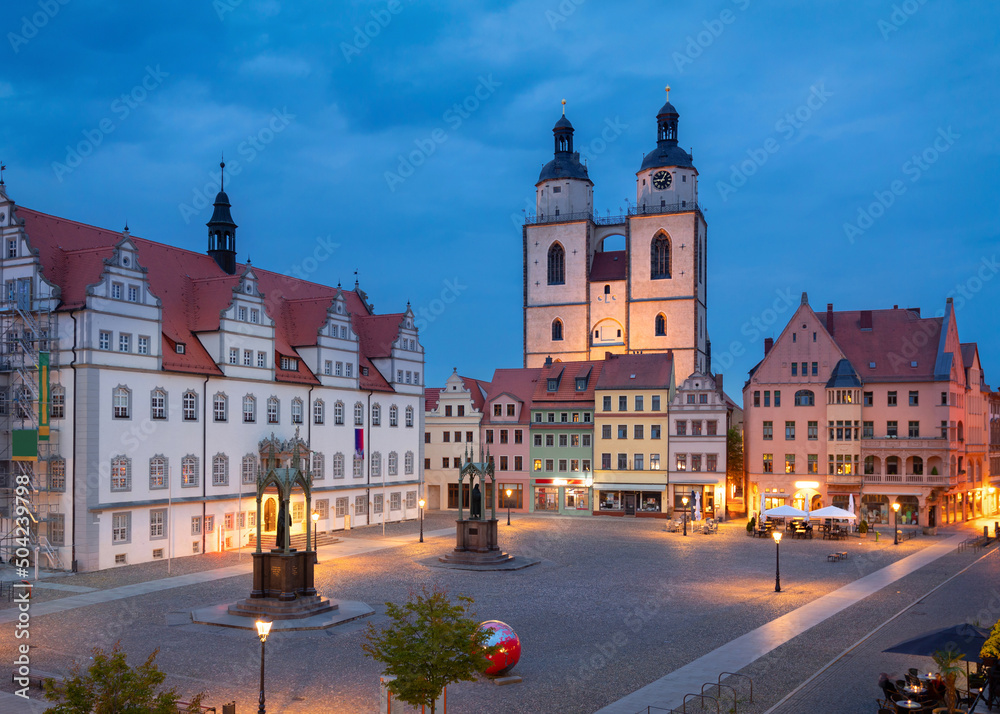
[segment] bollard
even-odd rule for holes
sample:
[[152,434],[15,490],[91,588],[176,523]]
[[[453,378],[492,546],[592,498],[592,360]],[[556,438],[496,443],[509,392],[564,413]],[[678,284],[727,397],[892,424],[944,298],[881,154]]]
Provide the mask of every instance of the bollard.
[[228,704],[223,704],[222,709],[222,714],[236,714],[236,706],[235,701]]

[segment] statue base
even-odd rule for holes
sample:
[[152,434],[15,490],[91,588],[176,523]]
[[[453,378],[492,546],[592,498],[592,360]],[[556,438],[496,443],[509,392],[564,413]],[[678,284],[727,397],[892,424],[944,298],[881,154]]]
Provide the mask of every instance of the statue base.
[[313,585],[315,551],[291,551],[287,553],[276,550],[269,552],[253,553],[254,572],[253,587],[249,598],[236,603],[229,607],[229,614],[251,617],[257,617],[264,614],[270,615],[273,619],[287,619],[307,617],[338,608],[337,602],[318,595]]
[[497,519],[489,520],[462,520],[456,521],[456,546],[452,553],[439,557],[439,561],[450,564],[471,565],[494,565],[504,563],[513,560],[512,556],[500,550],[497,544]]

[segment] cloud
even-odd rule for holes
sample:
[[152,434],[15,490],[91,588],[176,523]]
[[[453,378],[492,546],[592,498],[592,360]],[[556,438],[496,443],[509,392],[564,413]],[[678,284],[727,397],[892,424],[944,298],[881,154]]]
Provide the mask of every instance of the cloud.
[[242,63],[239,69],[242,73],[261,76],[280,77],[306,77],[312,72],[311,64],[302,59],[288,56],[283,56],[265,53],[256,56]]

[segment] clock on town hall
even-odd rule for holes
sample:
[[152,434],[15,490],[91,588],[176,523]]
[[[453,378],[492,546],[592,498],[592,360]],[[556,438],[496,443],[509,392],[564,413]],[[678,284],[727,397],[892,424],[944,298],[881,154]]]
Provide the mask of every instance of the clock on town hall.
[[660,171],[655,173],[652,179],[653,186],[658,190],[662,190],[668,188],[672,181],[672,174],[667,171]]

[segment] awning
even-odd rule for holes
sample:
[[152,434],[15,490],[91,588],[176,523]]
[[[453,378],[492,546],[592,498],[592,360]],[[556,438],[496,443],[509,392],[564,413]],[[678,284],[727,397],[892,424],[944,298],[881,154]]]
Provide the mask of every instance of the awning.
[[596,482],[592,485],[594,489],[602,490],[639,491],[662,491],[667,489],[666,484],[647,484],[625,483],[600,483]]

